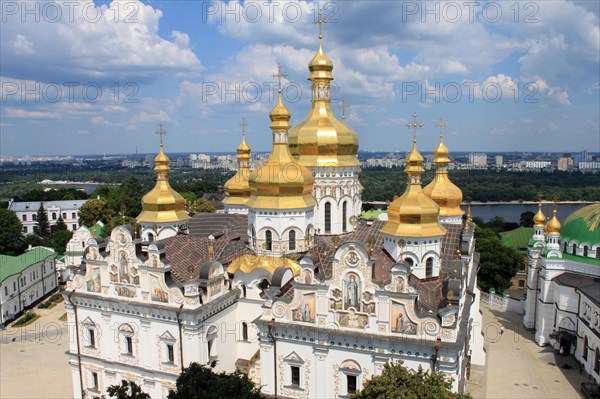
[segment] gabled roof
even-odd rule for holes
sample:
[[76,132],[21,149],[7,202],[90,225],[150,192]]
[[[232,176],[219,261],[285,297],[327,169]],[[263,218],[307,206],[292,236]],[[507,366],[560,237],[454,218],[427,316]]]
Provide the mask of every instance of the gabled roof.
[[51,249],[43,247],[36,247],[31,250],[19,256],[0,255],[0,282],[1,282],[14,275],[21,273],[29,267],[46,259],[52,256],[56,256],[56,253]]
[[76,210],[80,208],[87,200],[61,200],[63,201],[36,201],[14,202],[10,202],[8,209],[15,212],[37,212],[42,202],[46,210],[52,207],[57,207],[63,210]]

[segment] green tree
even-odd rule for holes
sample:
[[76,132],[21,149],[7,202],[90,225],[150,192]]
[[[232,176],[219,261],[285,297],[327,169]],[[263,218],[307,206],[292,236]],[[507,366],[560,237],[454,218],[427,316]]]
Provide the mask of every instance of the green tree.
[[38,235],[43,238],[49,238],[51,234],[50,227],[48,219],[48,215],[44,207],[43,202],[41,202],[36,217],[37,225],[35,229]]
[[190,212],[201,212],[212,213],[216,212],[216,208],[210,203],[206,200],[202,198],[199,198],[193,201],[186,201],[186,209]]
[[493,230],[486,228],[482,228],[478,227],[475,231],[476,245],[476,249],[480,254],[480,268],[478,274],[478,284],[480,288],[487,292],[492,288],[501,293],[508,289],[511,285],[511,280],[519,270],[523,259],[516,249],[504,245]]
[[109,397],[117,399],[151,399],[150,395],[142,391],[140,386],[132,382],[129,382],[123,379],[120,385],[112,385],[107,388],[107,392]]
[[102,221],[103,223],[107,223],[110,221],[112,214],[108,208],[107,200],[102,199],[90,199],[81,206],[79,210],[79,225],[90,227],[94,226],[98,221]]
[[534,222],[533,219],[535,215],[532,211],[526,211],[520,214],[520,226],[527,227],[533,227]]
[[217,374],[211,369],[197,363],[191,363],[189,367],[185,368],[177,380],[175,390],[171,390],[166,398],[171,399],[261,399],[265,398],[260,391],[250,379],[244,374],[237,372],[230,374],[222,372]]
[[63,231],[68,230],[63,218],[62,219],[62,215],[59,215],[59,216],[56,223],[53,227],[53,232],[55,233],[59,231]]
[[392,364],[386,363],[381,374],[373,377],[365,383],[363,389],[359,392],[351,396],[352,399],[467,399],[472,397],[468,394],[456,393],[451,392],[452,383],[443,372],[438,372],[424,371],[421,367],[415,372],[408,370],[400,361]]
[[103,237],[109,237],[112,231],[115,227],[128,224],[136,227],[137,223],[137,219],[127,216],[116,216],[111,219],[109,223],[105,224],[101,231],[100,235]]
[[6,209],[0,209],[0,254],[10,255],[13,256],[18,255],[22,252],[23,242],[22,225],[15,213],[13,211]]
[[66,230],[61,230],[55,231],[52,237],[51,241],[52,247],[56,253],[61,254],[65,253],[67,244],[74,234],[70,231],[65,229]]

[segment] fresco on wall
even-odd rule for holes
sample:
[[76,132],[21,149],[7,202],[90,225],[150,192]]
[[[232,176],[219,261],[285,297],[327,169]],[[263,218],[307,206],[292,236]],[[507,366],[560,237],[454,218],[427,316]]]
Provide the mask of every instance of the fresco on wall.
[[298,308],[294,309],[292,312],[292,318],[294,321],[311,322],[315,322],[315,294],[303,295],[302,300]]
[[88,292],[92,292],[99,293],[101,290],[101,285],[100,268],[96,268],[92,269],[92,274],[90,280],[87,281],[87,290]]
[[405,306],[402,304],[392,301],[391,312],[391,331],[397,333],[401,333],[411,335],[417,335],[417,324],[412,322],[409,318],[407,314]]
[[365,328],[368,324],[368,316],[360,314],[356,314],[354,311],[338,313],[338,322],[342,327],[357,328]]
[[357,274],[353,273],[349,273],[346,277],[344,284],[344,309],[354,308],[356,311],[360,311],[360,295],[361,291],[360,280]]
[[150,290],[151,300],[154,301],[166,303],[168,302],[168,293],[163,290],[160,285],[160,282],[158,277],[150,273]]
[[120,296],[132,298],[136,297],[136,291],[135,287],[125,286],[127,285],[115,285],[115,292]]

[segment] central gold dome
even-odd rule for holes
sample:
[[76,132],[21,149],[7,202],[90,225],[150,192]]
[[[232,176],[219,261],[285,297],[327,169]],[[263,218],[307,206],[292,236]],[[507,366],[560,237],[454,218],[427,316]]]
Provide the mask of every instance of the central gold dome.
[[306,118],[295,126],[289,132],[289,146],[291,154],[303,165],[307,167],[338,166],[361,166],[357,156],[359,141],[356,132],[344,123],[336,118],[331,109],[330,96],[330,83],[333,78],[332,74],[333,64],[322,49],[322,40],[320,40],[319,50],[309,64],[310,75],[309,79],[312,83],[312,106]]
[[273,132],[273,146],[271,154],[265,163],[251,173],[249,179],[251,195],[247,203],[247,208],[258,209],[300,209],[314,207],[316,203],[312,194],[314,179],[310,171],[291,156],[288,146],[287,137],[291,115],[283,103],[280,89],[277,106],[270,113],[271,125]]

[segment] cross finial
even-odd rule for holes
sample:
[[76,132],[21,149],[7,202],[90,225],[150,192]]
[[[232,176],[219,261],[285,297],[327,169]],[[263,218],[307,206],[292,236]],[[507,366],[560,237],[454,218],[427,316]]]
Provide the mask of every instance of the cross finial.
[[440,138],[442,138],[443,134],[443,129],[447,127],[446,123],[444,121],[443,117],[440,117],[439,119],[440,121],[436,126],[440,128]]
[[247,123],[245,118],[243,117],[239,125],[242,129],[242,133],[244,136],[246,132],[246,128],[248,125],[248,123]]
[[345,120],[345,110],[348,108],[350,108],[350,105],[344,100],[346,99],[342,99],[341,103],[337,106],[341,108],[342,112],[342,120]]
[[323,35],[322,34],[322,25],[328,22],[322,17],[323,13],[323,12],[320,8],[318,14],[319,16],[319,18],[318,19],[314,21],[314,23],[319,25],[319,39],[322,39]]
[[543,196],[543,194],[540,190],[537,195],[539,203],[541,203]]
[[281,72],[281,68],[282,68],[281,64],[277,64],[277,73],[272,74],[273,78],[278,78],[278,87],[279,87],[278,91],[281,92],[281,87],[282,87],[281,83],[281,79],[287,77],[287,74]]
[[163,125],[162,120],[159,124],[159,129],[155,132],[160,138],[160,145],[162,148],[163,144],[163,136],[167,134],[167,131],[163,129]]
[[413,123],[409,122],[407,125],[409,129],[413,129],[413,142],[416,143],[416,133],[417,129],[422,127],[423,125],[422,123],[418,122],[417,121],[417,116],[419,116],[415,113],[412,115],[413,119]]

